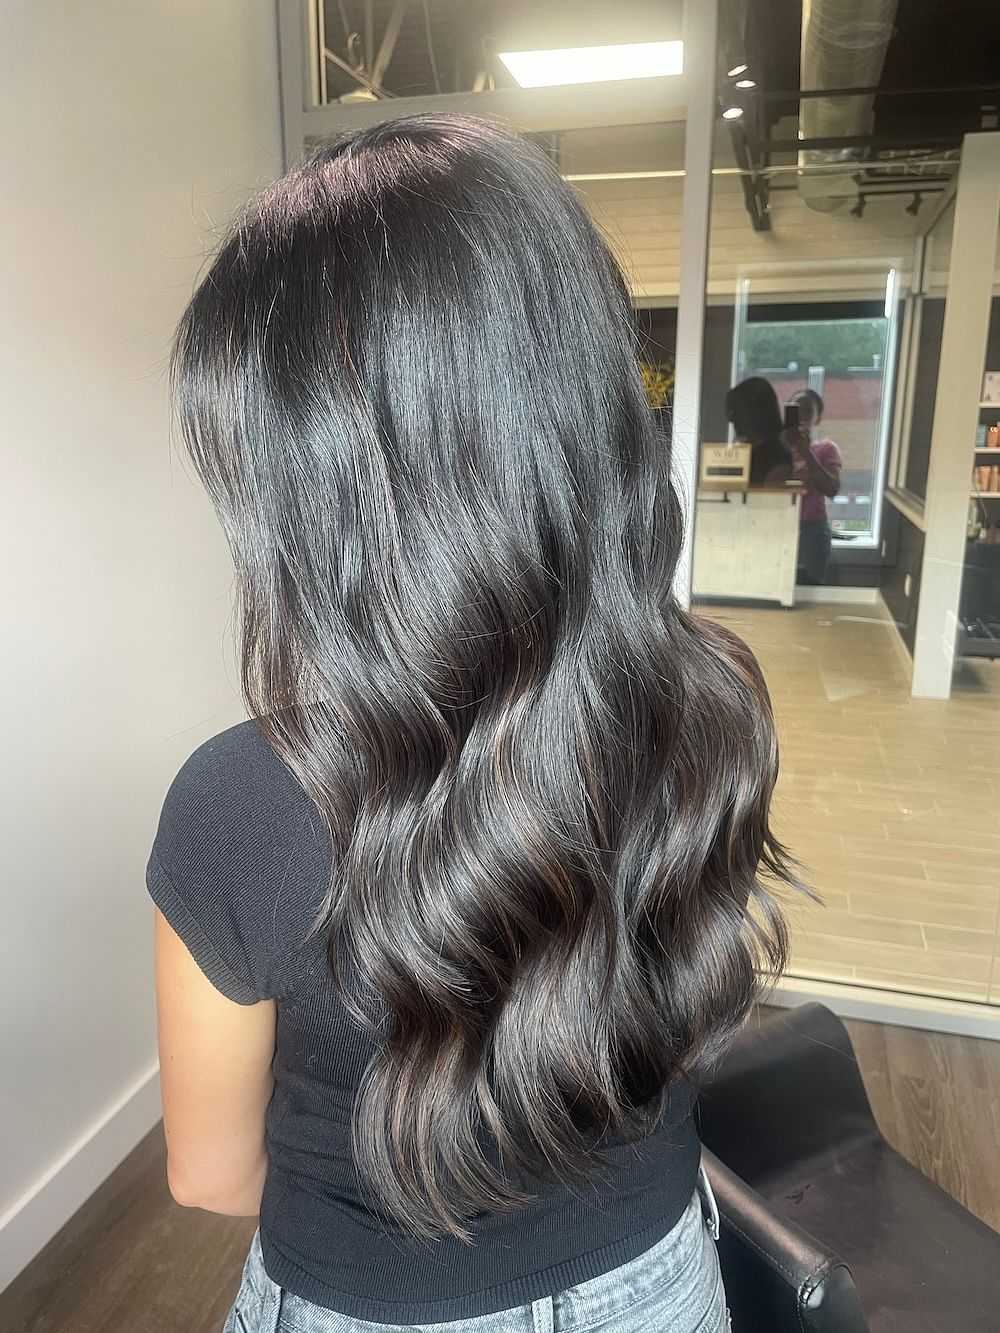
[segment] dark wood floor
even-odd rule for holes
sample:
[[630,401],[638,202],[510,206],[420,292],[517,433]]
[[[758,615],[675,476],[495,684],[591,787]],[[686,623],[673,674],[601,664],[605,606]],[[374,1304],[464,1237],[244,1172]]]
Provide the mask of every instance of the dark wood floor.
[[[165,1187],[163,1138],[159,1128],[152,1132],[0,1298],[0,1329],[5,1333],[218,1333],[233,1296],[254,1224],[176,1208]],[[893,1145],[991,1226],[1000,1231],[1000,1044],[852,1021],[848,1025],[879,1123]]]

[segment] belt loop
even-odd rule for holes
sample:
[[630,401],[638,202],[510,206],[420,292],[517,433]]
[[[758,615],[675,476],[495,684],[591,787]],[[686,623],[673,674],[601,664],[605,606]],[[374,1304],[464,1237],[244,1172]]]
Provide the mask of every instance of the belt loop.
[[531,1306],[532,1322],[534,1333],[553,1333],[553,1298],[549,1296],[533,1301]]
[[720,1217],[717,1202],[708,1176],[703,1164],[699,1164],[698,1177],[698,1192],[700,1196],[705,1223],[714,1240],[718,1243],[721,1233]]
[[268,1293],[268,1301],[271,1306],[267,1313],[267,1318],[262,1326],[267,1329],[267,1333],[280,1333],[281,1325],[281,1308],[284,1304],[285,1298],[284,1288],[271,1281],[271,1289]]

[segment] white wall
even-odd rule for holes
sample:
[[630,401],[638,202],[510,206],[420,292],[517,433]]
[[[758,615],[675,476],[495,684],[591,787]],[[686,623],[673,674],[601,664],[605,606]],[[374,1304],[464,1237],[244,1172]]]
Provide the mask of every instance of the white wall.
[[7,0],[3,15],[0,252],[4,257],[0,391],[4,434],[0,508],[3,625],[0,790],[3,924],[0,944],[0,1288],[24,1264],[157,1117],[150,945],[151,916],[142,885],[144,864],[165,786],[187,752],[241,714],[226,638],[231,594],[228,558],[207,505],[171,449],[163,373],[172,331],[213,234],[249,192],[281,171],[274,0],[108,0],[99,6]]

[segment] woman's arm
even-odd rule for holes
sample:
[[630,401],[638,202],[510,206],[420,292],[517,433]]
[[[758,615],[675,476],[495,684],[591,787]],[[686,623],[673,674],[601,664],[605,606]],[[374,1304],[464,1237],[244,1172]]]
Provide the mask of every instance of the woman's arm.
[[840,467],[826,467],[816,456],[811,446],[808,431],[801,430],[788,432],[789,442],[795,454],[805,465],[808,483],[817,491],[827,498],[834,498],[840,491]]
[[273,1087],[271,1068],[275,1036],[275,1007],[272,1000],[244,1006],[225,998],[205,977],[188,950],[160,912],[156,911],[156,979],[162,1100],[168,1153],[168,1181],[173,1198],[180,1204],[234,1216],[257,1216],[267,1167],[263,1123]]

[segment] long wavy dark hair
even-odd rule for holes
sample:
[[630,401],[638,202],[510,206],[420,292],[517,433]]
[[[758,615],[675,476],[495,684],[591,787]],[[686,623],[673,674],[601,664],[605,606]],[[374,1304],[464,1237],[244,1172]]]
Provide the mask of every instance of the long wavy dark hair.
[[186,441],[231,541],[241,598],[243,682],[250,714],[326,820],[333,867],[322,918],[335,979],[352,1011],[378,1038],[353,1117],[357,1162],[388,1214],[416,1234],[468,1236],[473,1215],[522,1203],[539,1173],[583,1180],[611,1135],[639,1136],[657,1127],[669,1087],[715,1055],[785,956],[785,928],[760,877],[787,878],[787,863],[767,824],[778,756],[768,695],[750,650],[719,626],[684,612],[671,592],[683,527],[663,442],[643,394],[625,281],[583,207],[543,154],[521,139],[476,119],[426,115],[396,120],[338,138],[263,193],[237,222],[191,301],[177,334],[173,374]]
[[752,376],[745,379],[730,389],[726,396],[727,416],[732,423],[738,438],[755,443],[780,440],[783,427],[783,419],[775,389],[769,381],[759,376]]

